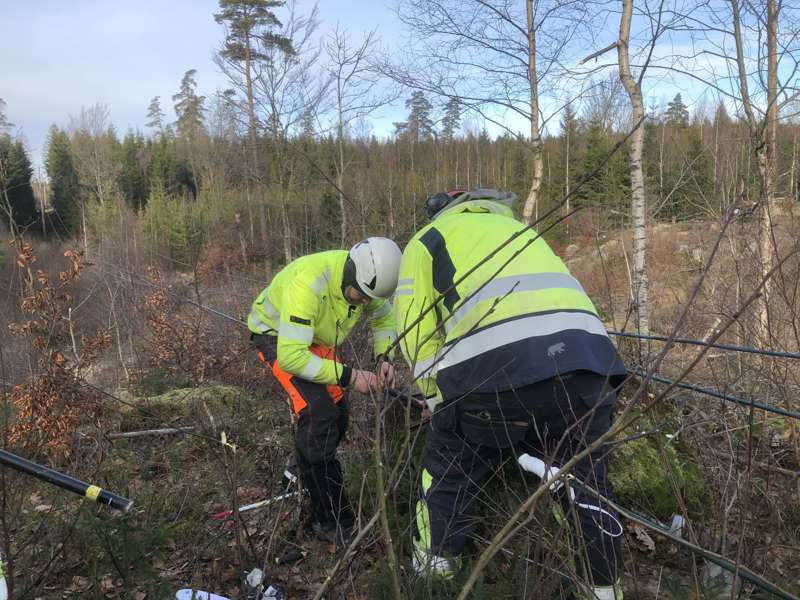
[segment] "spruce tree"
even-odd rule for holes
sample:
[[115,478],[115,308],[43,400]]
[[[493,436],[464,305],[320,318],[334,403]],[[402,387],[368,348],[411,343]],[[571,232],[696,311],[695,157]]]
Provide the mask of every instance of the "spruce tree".
[[148,107],[147,118],[148,120],[146,124],[147,127],[153,129],[157,135],[164,135],[164,119],[165,115],[161,108],[160,101],[160,96],[156,96],[152,98]]
[[13,141],[7,134],[0,134],[0,203],[3,221],[14,229],[24,229],[28,228],[37,222],[38,214],[31,181],[33,170],[29,159],[23,145],[20,140]]
[[678,93],[668,105],[665,116],[667,122],[682,128],[688,127],[689,123],[689,114],[686,105],[684,104],[680,93]]
[[205,96],[198,96],[196,92],[196,84],[195,79],[196,69],[189,69],[184,75],[181,82],[179,92],[172,96],[175,111],[177,118],[176,124],[178,136],[193,140],[204,130],[204,118],[205,110],[204,106]]
[[13,127],[13,123],[8,122],[7,118],[5,114],[5,110],[6,102],[0,97],[0,135],[6,133]]
[[78,229],[80,218],[80,192],[79,177],[73,159],[67,134],[56,127],[52,126],[49,134],[45,164],[50,184],[51,193],[50,197],[52,206],[57,214],[52,225],[56,230],[66,234],[75,233]]
[[144,139],[130,131],[125,137],[116,152],[118,167],[117,182],[125,200],[129,207],[136,211],[140,210],[145,204],[148,192],[146,171],[141,163],[144,147]]
[[578,118],[571,104],[567,104],[564,109],[561,121],[561,139],[560,168],[556,170],[559,174],[563,173],[563,189],[564,193],[573,186],[576,178],[580,173],[580,164],[578,148],[578,142],[580,123]]
[[681,216],[688,218],[704,214],[702,209],[713,208],[714,188],[713,166],[709,155],[703,143],[698,131],[693,131],[689,141],[689,147],[686,157],[687,169],[690,175],[688,185],[687,197],[689,204],[684,210]]

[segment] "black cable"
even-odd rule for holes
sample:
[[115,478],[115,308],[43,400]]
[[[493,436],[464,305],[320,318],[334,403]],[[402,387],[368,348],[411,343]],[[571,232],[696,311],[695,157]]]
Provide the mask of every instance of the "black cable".
[[760,589],[785,600],[800,600],[797,596],[780,588],[768,580],[755,573],[750,569],[723,556],[705,549],[675,534],[668,528],[632,510],[628,509],[605,497],[596,490],[572,477],[572,482],[577,482],[580,489],[587,492],[593,497],[606,503],[626,518],[656,532],[677,544],[747,581]]
[[725,344],[710,343],[698,340],[687,338],[670,338],[665,336],[653,335],[648,335],[630,332],[620,332],[608,330],[608,334],[614,336],[669,342],[684,344],[701,346],[745,353],[749,353],[776,357],[787,358],[800,359],[800,353],[768,350]]
[[[750,408],[756,408],[768,412],[796,419],[800,419],[800,413],[783,409],[733,396],[723,394],[717,391],[682,382],[677,383],[669,379],[653,374],[650,379],[664,384],[671,385],[716,398]],[[640,371],[628,369],[628,373],[640,377],[645,377],[646,373]]]

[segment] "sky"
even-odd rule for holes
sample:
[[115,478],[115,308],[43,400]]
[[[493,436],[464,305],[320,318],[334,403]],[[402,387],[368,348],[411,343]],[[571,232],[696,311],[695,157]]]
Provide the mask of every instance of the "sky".
[[[11,133],[23,137],[34,165],[41,168],[49,126],[68,127],[71,116],[78,117],[82,108],[104,103],[110,109],[110,119],[120,136],[131,130],[144,131],[149,100],[158,95],[169,120],[174,120],[171,99],[187,69],[195,69],[199,94],[209,96],[230,86],[212,59],[224,36],[224,29],[212,17],[218,10],[218,0],[209,0],[0,0],[0,96],[6,103],[6,118],[16,126]],[[358,41],[366,31],[376,29],[385,46],[403,49],[404,34],[393,9],[396,0],[319,0],[320,36],[325,36],[339,23]],[[686,83],[678,84],[657,74],[644,94],[663,103],[682,90],[689,108],[699,96]],[[384,108],[373,120],[373,133],[381,137],[393,133],[393,122],[405,118],[404,96],[392,107]],[[313,0],[298,0],[301,13],[309,11]],[[602,34],[617,35],[615,23]],[[525,132],[525,124],[521,122],[511,127]],[[597,48],[580,49],[582,57]],[[616,57],[610,55],[603,58],[613,62]]]
[[[214,21],[213,14],[218,11],[218,0],[39,0],[1,0],[0,7],[0,96],[6,102],[5,115],[15,126],[13,133],[23,135],[33,163],[40,166],[48,130],[52,124],[67,127],[71,116],[79,116],[82,108],[100,103],[109,106],[111,120],[121,135],[131,128],[145,131],[146,113],[151,98],[158,95],[168,118],[173,118],[171,97],[178,89],[183,74],[190,69],[197,69],[196,79],[199,93],[207,95],[230,86],[213,61],[213,53],[224,37],[223,28]],[[382,0],[358,1],[320,0],[319,7],[323,35],[339,22],[357,38],[364,32],[377,27],[382,31],[397,30],[393,9]],[[311,7],[310,0],[301,4],[301,9]]]

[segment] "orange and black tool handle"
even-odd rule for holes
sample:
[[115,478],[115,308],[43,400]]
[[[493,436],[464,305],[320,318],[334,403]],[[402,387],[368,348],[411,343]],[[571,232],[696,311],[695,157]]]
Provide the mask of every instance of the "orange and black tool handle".
[[95,485],[87,483],[55,470],[38,464],[7,451],[0,449],[0,465],[4,465],[62,488],[85,497],[93,501],[121,511],[126,512],[132,507],[133,501],[107,491]]

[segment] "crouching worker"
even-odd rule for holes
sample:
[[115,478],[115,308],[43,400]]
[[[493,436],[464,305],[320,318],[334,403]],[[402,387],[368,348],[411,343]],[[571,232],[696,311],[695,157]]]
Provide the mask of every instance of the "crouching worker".
[[346,542],[353,525],[354,517],[343,482],[342,470],[335,452],[347,429],[348,417],[346,390],[350,388],[365,394],[393,384],[394,372],[390,362],[381,361],[374,372],[355,368],[338,361],[336,349],[364,312],[372,329],[374,357],[381,357],[396,337],[389,296],[395,291],[401,252],[392,240],[371,236],[348,250],[336,250],[304,256],[288,264],[257,297],[248,316],[248,326],[261,360],[269,367],[288,395],[293,412],[298,418],[295,436],[296,457],[302,482],[309,493],[312,505],[312,526],[315,533],[324,540],[339,544]]
[[[545,242],[513,218],[510,207],[515,195],[494,190],[438,193],[427,200],[425,209],[433,220],[412,238],[403,254],[394,305],[398,331],[412,327],[400,344],[433,413],[424,453],[421,489],[415,520],[414,565],[417,572],[447,576],[456,567],[471,529],[470,509],[485,480],[506,458],[523,456],[558,468],[608,430],[616,397],[615,389],[627,372],[588,296]],[[573,483],[569,493],[560,493],[568,523],[579,548],[576,557],[578,597],[605,600],[620,599],[621,539],[622,529],[614,510]],[[572,474],[607,497],[610,493],[603,453],[597,450],[578,462]],[[518,231],[521,235],[496,253],[491,254]]]

